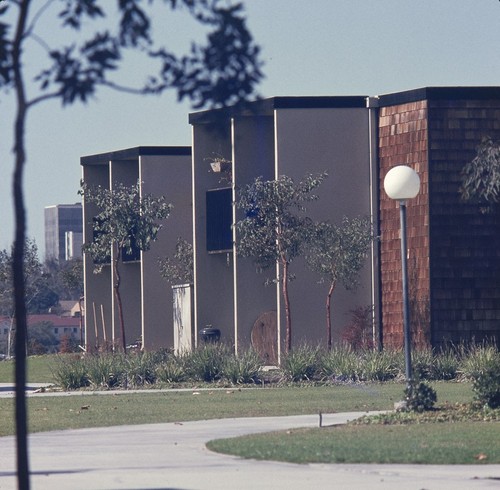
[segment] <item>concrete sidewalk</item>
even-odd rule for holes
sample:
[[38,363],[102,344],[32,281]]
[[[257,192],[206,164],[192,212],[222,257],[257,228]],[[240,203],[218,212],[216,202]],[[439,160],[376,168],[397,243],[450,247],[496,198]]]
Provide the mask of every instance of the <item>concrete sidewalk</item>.
[[[231,437],[245,434],[304,427],[318,427],[318,415],[302,416],[232,419],[60,431],[30,435],[30,460],[32,475],[32,489],[37,490],[70,489],[74,490],[121,489],[200,489],[229,490],[262,489],[285,490],[325,489],[414,490],[462,490],[500,488],[500,465],[459,466],[314,464],[305,465],[249,460],[213,453],[206,449],[205,443],[211,439]],[[15,441],[13,437],[0,438],[0,490],[16,489],[15,462]],[[343,423],[361,414],[349,413],[324,415],[324,425]]]

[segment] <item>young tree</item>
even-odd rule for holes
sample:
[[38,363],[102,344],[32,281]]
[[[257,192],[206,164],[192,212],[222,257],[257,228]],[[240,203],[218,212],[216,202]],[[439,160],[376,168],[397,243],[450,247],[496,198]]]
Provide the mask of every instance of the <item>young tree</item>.
[[485,137],[477,149],[477,155],[472,161],[466,164],[462,170],[462,183],[460,189],[461,196],[464,200],[479,203],[485,212],[489,211],[492,207],[500,202],[500,142],[493,141],[490,137]]
[[175,284],[192,283],[194,279],[194,263],[193,248],[192,244],[179,237],[176,244],[175,251],[172,258],[168,257],[158,259],[160,270],[160,275],[170,283]]
[[114,184],[112,189],[89,186],[82,182],[80,193],[86,204],[94,203],[99,211],[95,216],[93,225],[94,235],[92,242],[84,245],[83,249],[93,258],[96,272],[100,272],[105,264],[111,262],[114,295],[117,303],[120,328],[122,349],[126,353],[126,333],[120,289],[121,282],[120,263],[124,254],[132,255],[138,251],[144,252],[149,250],[156,238],[161,225],[158,221],[168,218],[172,205],[165,202],[164,197],[155,197],[151,195],[141,195],[139,182],[133,186],[126,186],[120,183]]
[[326,336],[328,350],[332,345],[331,298],[339,282],[347,289],[354,289],[357,285],[359,272],[363,266],[372,240],[371,224],[369,218],[352,218],[344,217],[340,225],[336,225],[326,222],[316,224],[305,255],[306,261],[311,270],[320,275],[321,281],[327,284],[328,288],[325,306],[326,310]]
[[[26,158],[25,143],[25,129],[29,110],[48,99],[58,99],[66,106],[78,101],[87,102],[100,86],[140,94],[159,94],[169,88],[176,89],[179,101],[187,97],[196,108],[217,107],[244,101],[253,96],[255,88],[262,78],[259,50],[246,27],[241,4],[233,4],[220,0],[163,0],[164,7],[172,10],[185,9],[195,21],[208,29],[206,44],[193,44],[188,55],[178,55],[164,47],[154,45],[152,31],[152,7],[160,2],[133,0],[115,2],[94,0],[14,0],[0,3],[0,88],[3,94],[13,93],[17,103],[14,127],[14,148],[13,197],[15,214],[14,271],[15,314],[17,323],[16,362],[16,424],[18,456],[18,483],[20,488],[29,489],[25,387],[26,372],[25,347],[27,330],[23,262],[26,222],[23,188],[23,177]],[[117,71],[129,51],[134,51],[159,62],[158,74],[146,76],[142,87],[128,87],[120,83]],[[57,47],[42,35],[37,28],[47,18],[59,23],[65,42]],[[46,52],[46,60],[39,56],[40,69],[31,80],[23,55],[33,43]],[[86,37],[82,34],[91,31],[93,25],[103,29]],[[109,20],[107,28],[104,24],[107,16]]]
[[305,203],[313,201],[319,197],[312,192],[325,180],[326,172],[315,176],[311,175],[306,176],[301,182],[295,183],[289,176],[281,176],[277,180],[265,181],[260,177],[240,191],[238,205],[247,216],[236,224],[238,253],[244,257],[253,257],[258,267],[265,269],[278,264],[284,304],[286,321],[285,352],[290,352],[292,344],[292,329],[291,310],[288,289],[288,283],[293,277],[290,273],[290,264],[294,259],[302,254],[304,246],[308,239],[312,223],[311,219],[304,214],[306,210]]

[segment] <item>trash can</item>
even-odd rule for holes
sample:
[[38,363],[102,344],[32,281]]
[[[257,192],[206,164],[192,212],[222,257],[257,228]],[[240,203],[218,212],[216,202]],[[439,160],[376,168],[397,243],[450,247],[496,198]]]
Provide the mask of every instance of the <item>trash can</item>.
[[212,326],[207,326],[199,331],[199,335],[202,342],[207,343],[215,343],[219,341],[221,334],[220,330],[216,328],[210,327]]

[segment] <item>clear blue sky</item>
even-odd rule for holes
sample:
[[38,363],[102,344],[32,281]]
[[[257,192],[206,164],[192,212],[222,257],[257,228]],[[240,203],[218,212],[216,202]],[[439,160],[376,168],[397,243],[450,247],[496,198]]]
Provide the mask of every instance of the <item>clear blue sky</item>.
[[[426,86],[500,85],[500,2],[496,0],[243,0],[248,18],[248,24],[256,40],[261,46],[266,78],[260,87],[260,94],[267,97],[281,95],[377,95]],[[28,235],[36,240],[43,259],[44,241],[43,208],[48,205],[77,202],[81,172],[79,161],[81,156],[142,145],[191,145],[191,129],[188,123],[189,103],[178,104],[173,93],[151,98],[139,97],[103,90],[86,107],[80,104],[64,109],[56,101],[38,105],[29,115],[27,134],[27,165],[25,177],[26,202],[28,215]],[[0,248],[8,248],[13,239],[13,216],[11,195],[13,111],[13,94],[0,93],[0,163],[2,171],[0,182]],[[172,14],[163,19],[157,37],[168,36],[166,42],[180,49],[201,34],[181,16]],[[123,82],[132,81],[141,71],[141,60],[132,60],[133,68],[121,72]],[[49,40],[60,34],[57,22],[45,25],[43,35]],[[31,52],[25,59],[29,68],[41,53]]]

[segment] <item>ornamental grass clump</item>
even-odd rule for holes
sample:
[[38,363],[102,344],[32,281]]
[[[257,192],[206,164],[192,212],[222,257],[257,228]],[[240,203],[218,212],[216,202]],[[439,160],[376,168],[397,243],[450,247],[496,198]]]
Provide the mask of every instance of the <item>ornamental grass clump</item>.
[[187,380],[187,376],[185,364],[185,356],[181,355],[180,356],[172,355],[167,358],[156,365],[155,370],[155,374],[157,382],[162,383],[181,383]]
[[80,358],[63,356],[62,357],[58,357],[56,363],[51,368],[52,374],[56,383],[64,390],[75,390],[89,386],[90,383],[88,377],[86,367]]
[[258,354],[252,349],[250,349],[237,356],[233,354],[227,357],[223,372],[223,378],[234,384],[239,384],[258,383],[260,380],[262,367],[264,363]]
[[320,367],[320,349],[317,347],[312,347],[305,345],[301,345],[282,356],[281,364],[280,366],[284,376],[288,380],[296,382],[298,381],[313,380],[315,376],[318,372]]
[[399,366],[399,355],[396,351],[390,350],[379,351],[369,350],[365,350],[360,356],[360,379],[363,381],[375,381],[380,382],[392,380],[399,376],[401,373]]
[[114,354],[107,353],[103,354],[87,355],[83,358],[83,363],[85,367],[90,384],[93,388],[104,389],[116,388],[122,385],[126,379],[126,372],[123,354]]
[[456,349],[449,349],[445,350],[442,350],[435,355],[431,375],[431,379],[445,381],[456,379],[459,373],[460,357]]
[[186,355],[185,362],[185,367],[188,378],[196,381],[211,382],[220,380],[223,376],[225,366],[227,359],[232,353],[230,347],[222,343],[208,343],[199,347]]
[[361,365],[359,355],[347,344],[335,346],[330,350],[323,353],[321,357],[320,368],[321,376],[326,379],[330,379],[334,381],[358,381],[361,376]]
[[[123,370],[126,387],[138,387],[146,385],[153,385],[156,381],[156,372],[157,356],[153,353],[148,353],[140,352],[125,356],[122,360]],[[124,380],[121,380],[122,384]]]

